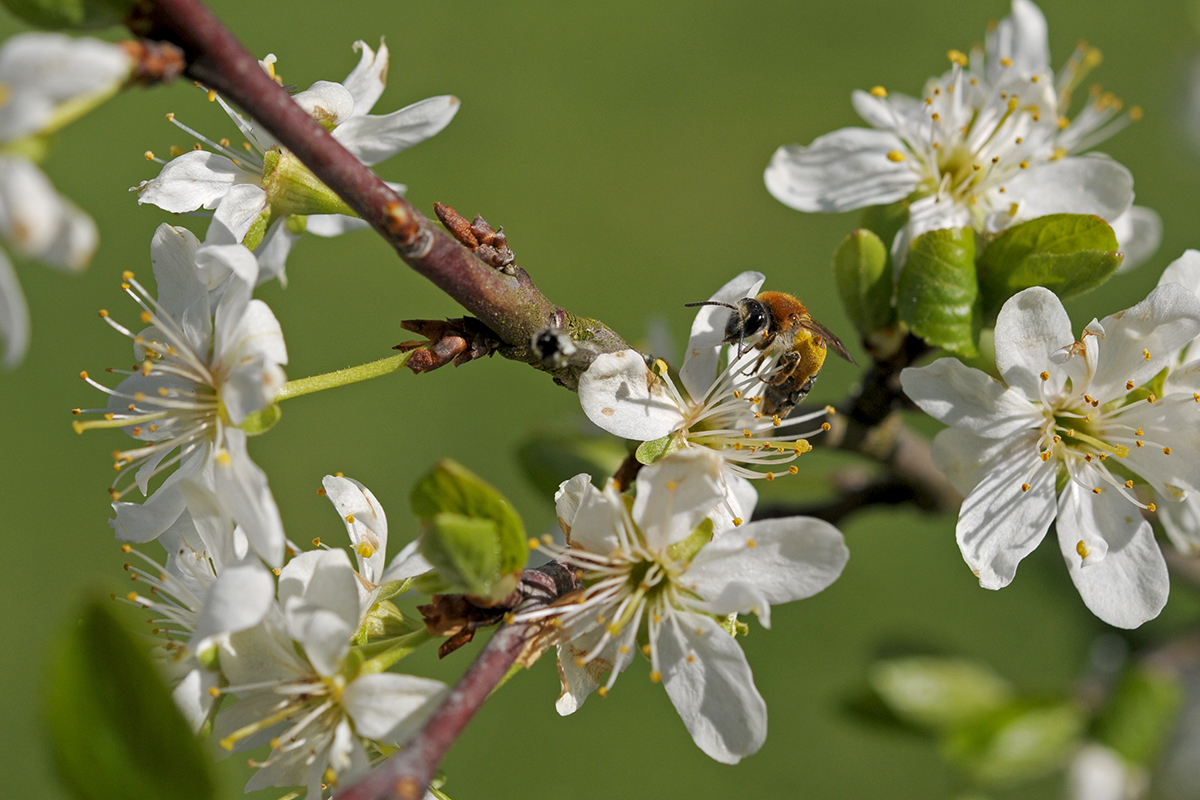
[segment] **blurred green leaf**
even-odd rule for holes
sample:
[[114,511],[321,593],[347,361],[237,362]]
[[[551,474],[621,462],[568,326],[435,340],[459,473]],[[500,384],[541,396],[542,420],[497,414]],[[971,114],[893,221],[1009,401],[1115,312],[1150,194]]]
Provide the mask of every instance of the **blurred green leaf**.
[[1014,693],[1010,683],[983,664],[969,660],[918,656],[879,662],[872,666],[868,678],[871,687],[898,718],[916,726],[937,730],[945,730],[972,722],[1002,707],[1013,699]]
[[912,332],[930,344],[967,357],[977,354],[976,340],[981,326],[981,307],[975,267],[975,233],[970,229],[944,229],[923,233],[912,245],[898,280],[897,300],[900,319],[909,325]]
[[206,754],[171,698],[171,694],[143,649],[112,615],[106,600],[94,600],[84,608],[81,621],[59,639],[49,662],[45,715],[59,775],[74,797],[90,800],[207,800],[215,793]]
[[[447,459],[439,462],[416,484],[411,495],[412,511],[426,523],[439,514],[444,512],[474,520],[486,520],[493,523],[491,538],[496,548],[496,568],[499,573],[515,573],[523,568],[528,558],[528,552],[525,531],[520,517],[510,503],[496,489],[455,461]],[[433,560],[421,545],[422,554]]]
[[639,463],[646,465],[651,464],[671,452],[674,437],[672,433],[658,439],[645,442],[639,445],[635,453],[635,457]]
[[242,424],[238,427],[250,436],[260,435],[268,431],[277,424],[282,415],[282,409],[277,403],[272,404],[246,417]]
[[1077,747],[1086,723],[1084,711],[1072,702],[1060,700],[1023,699],[997,710],[975,722],[955,729],[943,738],[943,750],[948,760],[956,764],[979,782],[993,784],[1032,780],[1057,768]]
[[628,454],[624,443],[612,436],[588,436],[577,433],[551,432],[537,432],[518,447],[517,459],[527,479],[546,500],[551,502],[560,485],[579,473],[588,474],[602,483],[607,476],[615,474]]
[[433,564],[440,576],[454,587],[456,591],[497,601],[508,595],[517,584],[511,570],[502,570],[500,539],[496,523],[489,519],[468,517],[460,514],[444,512],[436,514],[428,520],[419,545],[420,553]]
[[1184,695],[1178,676],[1173,673],[1139,664],[1128,669],[1120,679],[1109,701],[1099,714],[1095,730],[1096,738],[1132,762],[1147,765],[1154,759],[1168,734],[1182,706]]
[[885,245],[885,250],[889,251],[896,234],[908,223],[910,215],[909,211],[910,201],[906,198],[887,205],[868,207],[861,213],[859,227],[872,231]]
[[1058,214],[1041,217],[1008,229],[985,248],[978,262],[978,277],[986,318],[993,319],[1005,301],[1018,292],[1033,286],[1044,286],[1065,299],[1094,289],[1111,277],[1123,259],[1115,235],[1107,222],[1097,216]]
[[15,15],[38,27],[50,29],[64,29],[69,28],[92,29],[120,24],[134,6],[134,0],[2,0],[5,7]]
[[896,320],[896,311],[892,303],[894,281],[886,247],[876,234],[866,229],[859,229],[846,236],[834,254],[834,270],[840,295],[849,316],[861,335],[866,336],[881,328],[893,325]]

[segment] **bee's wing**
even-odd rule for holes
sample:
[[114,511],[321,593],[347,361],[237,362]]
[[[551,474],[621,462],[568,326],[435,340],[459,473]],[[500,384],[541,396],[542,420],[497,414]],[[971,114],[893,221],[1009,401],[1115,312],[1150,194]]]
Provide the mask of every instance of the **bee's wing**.
[[839,355],[852,364],[857,365],[857,363],[840,339],[825,327],[810,316],[806,316],[800,323],[802,327],[818,336]]

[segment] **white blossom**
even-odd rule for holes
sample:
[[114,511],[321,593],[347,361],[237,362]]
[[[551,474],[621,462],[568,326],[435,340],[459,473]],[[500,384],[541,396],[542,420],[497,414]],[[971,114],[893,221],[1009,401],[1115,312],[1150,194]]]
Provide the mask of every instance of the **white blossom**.
[[975,49],[970,56],[951,50],[952,70],[928,82],[920,100],[878,88],[853,93],[854,108],[872,128],[845,128],[817,138],[809,146],[789,145],[778,149],[764,175],[768,190],[785,205],[806,212],[838,212],[910,199],[909,218],[892,243],[893,263],[901,265],[913,240],[929,230],[969,227],[989,234],[1037,217],[1055,213],[1094,214],[1110,222],[1125,253],[1125,269],[1154,253],[1161,235],[1161,222],[1153,211],[1133,206],[1133,179],[1127,168],[1099,154],[1079,155],[1142,115],[1137,107],[1122,115],[1123,104],[1109,93],[1096,92],[1073,119],[1069,117],[1072,94],[1099,59],[1099,52],[1082,44],[1056,77],[1050,69],[1046,20],[1030,0],[1013,0],[1013,13],[988,34],[985,50]]
[[957,538],[962,554],[985,588],[999,589],[1013,580],[1018,563],[1041,541],[1052,521],[1071,576],[1086,605],[1100,618],[1117,627],[1134,628],[1157,615],[1167,600],[1168,578],[1165,562],[1142,510],[1153,511],[1180,502],[1200,486],[1200,394],[1169,390],[1160,397],[1151,382],[1200,331],[1200,300],[1176,283],[1160,285],[1140,304],[1087,325],[1077,342],[1062,304],[1052,292],[1038,286],[1015,295],[1001,309],[994,334],[999,381],[950,357],[900,374],[904,390],[926,413],[951,426],[938,434],[933,446],[934,461],[966,497],[957,524]]
[[[247,140],[243,150],[231,146],[227,140],[215,141],[170,119],[211,149],[189,151],[165,163],[159,175],[137,187],[139,203],[150,203],[175,214],[203,209],[214,210],[214,221],[205,240],[217,243],[244,242],[256,252],[260,266],[258,284],[278,276],[283,282],[286,256],[304,230],[320,236],[333,236],[367,226],[360,218],[345,215],[350,210],[256,122],[245,119],[214,93],[209,96],[218,101]],[[450,122],[459,108],[458,98],[449,95],[428,98],[386,115],[368,114],[384,90],[389,62],[388,48],[382,42],[377,53],[360,40],[353,46],[362,53],[358,64],[342,83],[319,81],[293,98],[304,110],[331,130],[334,138],[367,165],[374,165],[436,134]],[[274,77],[274,56],[269,56],[262,65]]]
[[[679,372],[682,391],[660,359],[652,370],[638,351],[628,350],[599,356],[581,377],[578,390],[581,406],[590,420],[605,431],[624,438],[646,442],[662,440],[663,450],[700,447],[712,450],[723,458],[722,479],[726,500],[718,507],[715,518],[719,533],[751,516],[758,496],[748,479],[769,478],[796,472],[796,467],[783,467],[812,448],[804,437],[828,428],[828,424],[796,434],[794,430],[826,415],[828,409],[784,419],[767,418],[756,410],[765,378],[775,370],[777,358],[760,358],[761,353],[753,348],[737,359],[737,348],[723,343],[729,308],[703,305],[693,323],[685,357]],[[755,296],[765,279],[761,272],[743,272],[720,288],[708,302],[733,304],[742,298]]]
[[[88,265],[99,238],[92,218],[59,193],[36,163],[45,157],[49,135],[113,95],[130,75],[133,62],[120,46],[88,38],[75,39],[58,33],[26,33],[11,37],[0,48],[0,238],[18,253],[68,271],[79,271]],[[8,255],[0,250],[0,336],[4,341],[3,365],[10,369],[23,359],[29,340],[29,315],[25,299]]]
[[[115,454],[115,464],[121,475],[134,474],[129,483],[110,489],[117,518],[111,521],[120,540],[136,543],[150,541],[169,528],[187,505],[181,484],[188,481],[215,491],[227,512],[243,529],[253,551],[274,567],[282,564],[285,542],[281,520],[264,472],[248,457],[244,425],[256,413],[270,406],[286,379],[280,366],[288,361],[280,325],[264,302],[249,298],[256,268],[253,255],[241,245],[202,246],[189,231],[162,224],[156,233],[150,251],[159,292],[157,301],[127,272],[122,288],[142,309],[141,320],[149,327],[136,334],[103,311],[100,315],[115,329],[133,340],[135,356],[142,366],[134,371],[110,370],[127,377],[113,390],[82,374],[87,382],[109,395],[108,408],[76,413],[104,413],[104,419],[75,422],[76,430],[117,426],[144,444]],[[148,498],[140,504],[120,500],[136,486]],[[175,470],[151,493],[150,480],[174,466]]]
[[[766,707],[754,684],[749,666],[732,634],[738,613],[754,611],[767,626],[771,605],[812,596],[837,579],[848,557],[841,533],[827,523],[807,517],[750,522],[713,540],[706,518],[722,499],[721,460],[708,449],[690,447],[644,468],[637,479],[637,493],[631,508],[610,481],[603,491],[594,488],[585,474],[563,483],[556,497],[558,515],[569,547],[548,550],[567,566],[582,571],[583,590],[550,607],[516,615],[519,620],[547,619],[556,640],[563,690],[556,707],[564,715],[574,712],[593,690],[605,695],[639,648],[651,662],[651,679],[662,683],[697,745],[710,757],[732,764],[760,749],[766,734]],[[602,686],[600,677],[607,669],[612,673]]]

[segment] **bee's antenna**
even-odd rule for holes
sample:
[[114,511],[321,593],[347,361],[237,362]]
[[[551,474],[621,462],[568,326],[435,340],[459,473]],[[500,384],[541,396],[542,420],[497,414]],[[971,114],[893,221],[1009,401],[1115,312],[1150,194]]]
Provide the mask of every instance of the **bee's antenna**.
[[738,311],[738,307],[734,305],[722,302],[714,301],[700,301],[702,302],[685,303],[684,307],[713,306],[718,306],[727,308],[734,311]]

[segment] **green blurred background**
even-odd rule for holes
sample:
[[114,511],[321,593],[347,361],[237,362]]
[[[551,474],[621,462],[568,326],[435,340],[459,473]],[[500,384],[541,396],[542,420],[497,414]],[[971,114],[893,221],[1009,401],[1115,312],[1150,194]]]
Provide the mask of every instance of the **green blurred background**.
[[[761,172],[776,147],[856,123],[849,92],[879,84],[912,94],[947,67],[945,52],[981,41],[986,23],[1009,13],[1003,0],[966,4],[941,0],[824,3],[626,2],[602,3],[212,3],[252,52],[278,54],[278,71],[289,85],[342,79],[356,62],[350,43],[385,36],[392,52],[389,86],[375,111],[385,112],[433,94],[454,93],[464,102],[446,131],[379,167],[382,176],[409,184],[409,198],[427,213],[436,200],[505,227],[517,258],[551,299],[638,340],[660,320],[681,350],[692,313],[681,304],[701,299],[741,269],[767,272],[769,288],[798,293],[827,327],[852,339],[828,270],[833,250],[857,217],[802,215],[775,202],[762,187]],[[453,798],[660,797],[726,796],[938,798],[963,786],[924,739],[861,725],[840,709],[881,647],[910,642],[983,659],[1027,689],[1059,689],[1079,673],[1101,625],[1084,610],[1052,545],[1030,556],[1013,585],[998,594],[981,590],[957,553],[952,520],[886,509],[860,514],[844,527],[853,556],[841,580],[815,599],[777,609],[771,632],[754,625],[744,645],[771,714],[764,750],[733,769],[710,761],[694,747],[663,691],[637,663],[610,694],[562,720],[552,708],[559,684],[550,657],[511,681],[482,711],[443,763]],[[184,81],[172,88],[128,92],[62,133],[46,168],[58,187],[95,215],[102,245],[88,273],[68,277],[30,262],[17,264],[33,317],[33,344],[24,366],[0,377],[0,483],[8,488],[3,526],[0,739],[6,797],[59,798],[37,713],[46,640],[71,619],[85,590],[124,591],[123,555],[108,528],[109,453],[125,442],[116,432],[72,433],[70,408],[103,404],[76,374],[130,364],[129,344],[96,318],[97,308],[132,323],[136,312],[117,287],[124,268],[149,276],[148,244],[155,227],[168,219],[203,233],[206,221],[139,207],[127,189],[157,172],[141,155],[192,142],[163,118],[168,111],[212,137],[235,134],[222,112]],[[513,453],[522,440],[549,420],[572,426],[581,418],[575,398],[525,366],[494,359],[416,377],[407,373],[286,403],[281,424],[250,447],[269,477],[291,539],[342,541],[341,525],[317,489],[322,475],[339,470],[371,487],[391,516],[392,553],[415,535],[406,497],[415,479],[439,457],[455,457],[507,493],[535,532],[553,526],[552,504],[523,481]],[[1189,6],[1181,2],[1045,2],[1055,67],[1082,37],[1102,49],[1106,60],[1094,77],[1146,115],[1102,148],[1134,171],[1139,203],[1157,209],[1165,221],[1165,242],[1152,262],[1069,305],[1076,326],[1141,299],[1170,260],[1199,241],[1200,161],[1186,127],[1189,74],[1200,45]],[[364,231],[335,240],[304,239],[290,257],[288,289],[272,284],[259,291],[281,320],[290,350],[289,376],[298,378],[381,357],[410,335],[398,328],[400,318],[454,316],[460,310]],[[838,460],[817,447],[798,478],[776,482],[764,496],[780,500],[814,495]],[[1166,613],[1135,636],[1157,638],[1197,617],[1197,598],[1177,579]],[[853,367],[833,359],[812,395],[823,403],[839,401],[856,376]],[[477,644],[438,664],[431,652],[404,662],[413,672],[451,679],[469,663]],[[234,758],[221,765],[228,796],[238,796],[249,771]],[[1052,778],[1002,797],[1059,797],[1062,784]],[[21,29],[5,18],[0,34]]]

